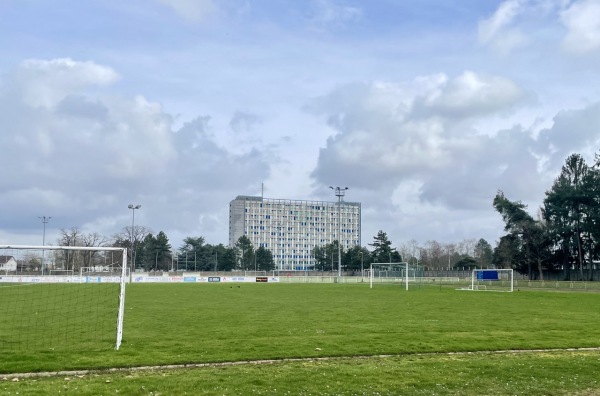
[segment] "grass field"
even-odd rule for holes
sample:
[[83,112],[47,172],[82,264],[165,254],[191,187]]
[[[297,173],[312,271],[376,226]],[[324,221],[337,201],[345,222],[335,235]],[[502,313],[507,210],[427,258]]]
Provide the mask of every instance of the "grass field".
[[[264,365],[253,364],[142,372],[130,372],[64,377],[12,380],[10,375],[0,385],[1,394],[48,394],[60,389],[69,389],[78,394],[120,393],[125,394],[290,394],[474,394],[599,394],[600,351],[565,351],[510,354],[480,354],[481,351],[580,348],[600,347],[600,293],[535,292],[495,293],[457,291],[449,288],[427,287],[405,291],[400,287],[385,286],[369,289],[368,285],[310,284],[135,284],[128,286],[123,344],[118,352],[107,348],[91,348],[85,351],[1,352],[0,373],[10,373],[221,362],[269,359],[312,358]],[[363,358],[377,355],[397,355],[392,357]],[[471,354],[445,354],[448,352],[478,352]],[[332,360],[318,360],[325,357],[340,357]]]

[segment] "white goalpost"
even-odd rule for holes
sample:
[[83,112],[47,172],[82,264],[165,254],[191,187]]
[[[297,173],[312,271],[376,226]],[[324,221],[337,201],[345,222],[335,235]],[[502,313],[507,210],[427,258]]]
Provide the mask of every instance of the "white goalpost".
[[[3,350],[30,352],[72,350],[93,350],[109,348],[119,349],[122,341],[124,317],[125,291],[127,276],[127,249],[118,247],[0,245],[0,263],[10,263],[10,266],[0,267],[0,356]],[[111,263],[109,268],[103,265],[107,262]]]
[[407,262],[400,262],[398,263],[371,263],[369,270],[369,278],[370,288],[373,288],[373,284],[403,285],[407,291],[409,289],[409,283],[421,283],[423,276],[423,267],[416,265],[412,265]]
[[513,269],[474,269],[472,273],[470,286],[467,290],[478,291],[490,291],[509,292],[513,292],[514,288],[514,276]]

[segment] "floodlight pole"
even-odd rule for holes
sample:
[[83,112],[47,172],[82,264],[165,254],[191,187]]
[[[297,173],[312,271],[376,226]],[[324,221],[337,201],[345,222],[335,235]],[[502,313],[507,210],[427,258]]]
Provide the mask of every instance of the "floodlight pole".
[[348,190],[348,187],[340,188],[342,187],[336,187],[330,186],[330,188],[335,191],[335,194],[338,198],[338,276],[340,279],[342,274],[341,267],[341,202],[346,190]]
[[132,247],[131,259],[130,280],[130,284],[132,280],[132,275],[135,269],[135,260],[136,256],[135,251],[135,239],[134,234],[135,214],[135,210],[141,208],[141,205],[137,204],[136,205],[130,204],[129,203],[128,208],[132,210],[132,216],[131,237],[131,249]]
[[[42,246],[45,246],[45,241],[46,225],[52,217],[48,216],[39,216],[38,218],[42,220],[43,226],[43,241]],[[45,254],[45,250],[42,250],[42,257],[41,270],[43,276],[44,274],[44,268]]]
[[359,252],[361,256],[361,282],[363,281],[364,275],[364,265],[363,267],[364,254],[362,250]]

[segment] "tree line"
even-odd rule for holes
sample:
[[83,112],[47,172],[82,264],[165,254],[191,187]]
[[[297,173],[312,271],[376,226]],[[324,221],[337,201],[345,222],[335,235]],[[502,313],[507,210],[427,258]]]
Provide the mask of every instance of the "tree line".
[[544,272],[562,272],[565,280],[571,279],[571,272],[575,270],[580,280],[594,280],[594,269],[598,263],[600,252],[600,156],[596,153],[594,165],[588,165],[580,154],[572,154],[566,160],[559,175],[545,194],[545,198],[535,218],[526,211],[527,206],[520,201],[511,201],[499,190],[493,201],[493,205],[503,218],[507,234],[501,237],[496,248],[496,264],[516,269],[520,272],[528,275],[530,279],[544,279]]
[[[342,268],[346,271],[355,272],[368,269],[372,263],[393,263],[406,262],[423,267],[428,270],[443,270],[478,268],[489,268],[493,266],[494,249],[485,239],[467,239],[457,243],[450,243],[444,244],[434,240],[427,241],[423,246],[419,245],[417,241],[413,239],[395,248],[385,232],[381,230],[373,238],[373,242],[367,245],[372,248],[356,246],[346,250],[341,248]],[[316,262],[315,270],[328,271],[338,267],[338,240],[328,244],[313,248],[312,255]]]
[[[128,248],[128,261],[132,267],[145,271],[220,271],[243,270],[270,271],[274,269],[274,261],[271,252],[262,247],[255,249],[249,239],[244,236],[232,247],[227,247],[222,244],[214,245],[206,243],[203,237],[188,237],[184,239],[182,245],[175,251],[172,247],[166,234],[162,231],[155,235],[146,226],[136,226],[132,227],[124,227],[122,231],[108,238],[95,233],[84,233],[77,227],[62,230],[56,244],[60,246],[119,247]],[[56,268],[72,271],[77,271],[81,268],[102,267],[122,264],[122,260],[111,253],[106,253],[99,251],[55,251],[53,259]],[[39,267],[39,257],[35,262],[33,257],[29,266],[33,268]]]
[[[108,238],[95,233],[84,233],[78,228],[62,229],[57,244],[61,246],[88,246],[93,247],[108,246],[128,248],[128,263],[135,263],[135,268],[145,271],[228,271],[235,270],[258,271],[270,271],[276,268],[271,251],[263,247],[255,247],[247,236],[242,236],[232,248],[222,244],[214,245],[205,242],[203,237],[186,237],[177,251],[173,249],[166,234],[162,230],[155,235],[147,227],[138,225],[133,227],[124,227],[122,231]],[[342,269],[347,272],[357,272],[368,269],[371,263],[395,263],[404,261],[425,266],[430,269],[436,269],[454,267],[487,267],[492,265],[492,247],[484,240],[466,240],[456,244],[441,244],[435,241],[429,241],[423,246],[419,246],[414,239],[396,249],[385,232],[380,230],[368,247],[356,246],[346,250],[341,246]],[[54,261],[58,268],[77,271],[82,267],[99,267],[109,265],[120,265],[120,259],[112,254],[97,251],[81,252],[56,251]],[[331,271],[338,268],[338,240],[331,243],[313,248],[312,253],[315,265],[312,269],[320,271]]]
[[[498,191],[492,203],[493,207],[503,217],[505,233],[493,248],[485,239],[466,239],[457,243],[441,243],[431,239],[421,246],[413,239],[394,248],[385,231],[380,230],[368,246],[354,246],[348,249],[340,248],[342,269],[347,272],[355,272],[367,269],[373,263],[407,262],[420,265],[431,270],[463,268],[512,268],[532,279],[544,279],[544,273],[561,271],[568,280],[574,270],[580,279],[593,280],[600,253],[600,155],[596,155],[594,164],[589,166],[579,153],[568,157],[553,185],[546,191],[544,200],[535,217],[527,212],[527,206],[520,201],[510,201],[502,191]],[[255,247],[246,236],[242,236],[233,247],[207,244],[203,237],[187,237],[175,252],[166,234],[161,231],[155,235],[145,226],[125,227],[110,239],[95,233],[83,233],[77,228],[62,230],[57,244],[65,246],[109,246],[128,247],[129,262],[135,262],[135,268],[147,271],[219,271],[242,270],[271,271],[275,267],[272,253],[264,247]],[[87,254],[56,252],[55,261],[62,263],[61,267],[73,270],[108,262],[101,252],[91,252]],[[338,268],[338,240],[331,243],[314,247],[312,253],[315,271],[331,271]]]

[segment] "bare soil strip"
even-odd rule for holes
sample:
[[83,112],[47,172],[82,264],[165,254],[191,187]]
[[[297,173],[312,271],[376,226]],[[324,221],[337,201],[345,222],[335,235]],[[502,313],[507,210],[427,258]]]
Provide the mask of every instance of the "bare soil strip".
[[72,370],[65,371],[14,373],[0,374],[3,381],[25,378],[54,377],[59,377],[63,376],[67,377],[119,373],[126,373],[150,371],[171,370],[213,367],[226,367],[244,365],[262,365],[280,363],[322,361],[382,358],[418,356],[465,355],[506,354],[535,353],[600,351],[600,347],[582,348],[542,349],[505,350],[487,351],[451,352],[434,352],[426,353],[370,355],[315,357],[249,360],[224,362],[198,363],[147,366],[104,368],[106,369]]

